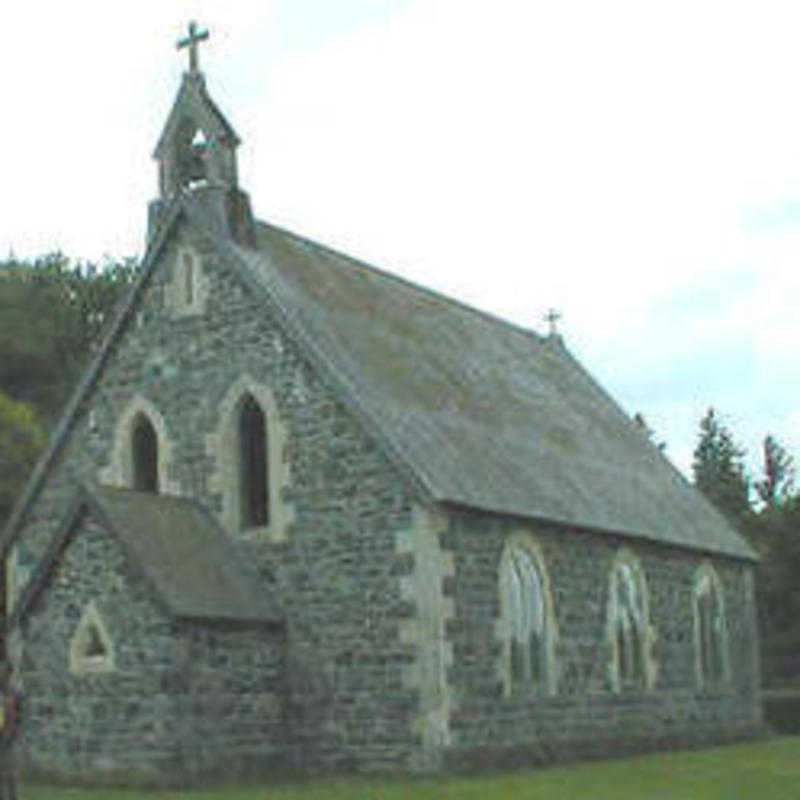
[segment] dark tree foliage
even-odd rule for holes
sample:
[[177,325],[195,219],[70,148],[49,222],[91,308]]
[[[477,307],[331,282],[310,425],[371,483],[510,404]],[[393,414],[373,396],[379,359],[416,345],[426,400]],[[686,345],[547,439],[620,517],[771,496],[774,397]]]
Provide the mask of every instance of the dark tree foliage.
[[764,441],[763,478],[754,484],[761,505],[755,509],[748,503],[748,482],[742,462],[743,450],[736,445],[729,431],[722,425],[713,409],[709,409],[700,425],[700,434],[693,465],[695,484],[731,521],[750,542],[762,559],[757,567],[757,598],[764,686],[800,686],[800,555],[800,495],[794,493],[793,459],[775,438],[768,435]]
[[743,462],[744,450],[736,445],[729,430],[721,424],[713,408],[709,409],[700,423],[700,433],[692,466],[695,485],[720,511],[734,521],[738,521],[750,511],[749,494],[749,481],[745,471]]
[[755,487],[759,497],[766,507],[773,510],[786,504],[791,498],[794,485],[794,462],[792,456],[788,454],[784,447],[771,435],[767,435],[764,440],[763,447],[764,460],[763,467],[764,478],[756,482]]
[[14,502],[45,443],[45,435],[32,408],[26,404],[14,401],[0,390],[0,530]]
[[761,553],[762,559],[757,572],[757,593],[761,639],[762,663],[765,685],[800,685],[800,566],[800,502],[796,497],[775,508],[765,507],[748,524],[748,532]]
[[20,261],[12,257],[0,263],[0,375],[0,388],[13,398],[33,405],[45,420],[52,421],[61,410],[72,387],[100,342],[103,330],[111,317],[113,308],[135,277],[137,267],[133,260],[110,261],[101,267],[85,263],[72,264],[68,258],[56,253],[30,261]]

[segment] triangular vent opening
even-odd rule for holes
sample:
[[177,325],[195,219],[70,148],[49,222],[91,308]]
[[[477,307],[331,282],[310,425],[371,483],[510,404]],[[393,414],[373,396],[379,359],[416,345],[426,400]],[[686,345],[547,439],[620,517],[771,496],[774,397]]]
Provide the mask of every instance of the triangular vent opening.
[[106,646],[102,639],[101,634],[96,624],[92,624],[87,631],[85,635],[84,649],[83,654],[85,658],[104,658],[108,656],[108,651]]
[[77,674],[104,672],[112,670],[114,665],[113,644],[105,625],[94,603],[89,603],[85,610],[70,642],[70,662],[71,670]]

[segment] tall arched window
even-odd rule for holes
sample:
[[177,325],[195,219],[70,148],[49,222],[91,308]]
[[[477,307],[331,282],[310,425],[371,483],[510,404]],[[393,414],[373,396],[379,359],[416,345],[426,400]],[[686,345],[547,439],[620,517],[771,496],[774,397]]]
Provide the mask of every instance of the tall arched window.
[[269,502],[268,446],[266,418],[262,409],[249,392],[242,400],[239,415],[239,454],[241,527],[246,528],[269,526],[270,507]]
[[726,681],[728,669],[727,635],[722,592],[717,575],[709,563],[699,569],[695,582],[694,594],[695,646],[697,683],[700,688],[707,688],[720,685]]
[[206,452],[213,459],[216,468],[208,478],[209,492],[221,501],[221,520],[231,533],[238,532],[245,538],[261,538],[274,542],[285,541],[294,518],[294,510],[291,501],[290,462],[287,456],[288,431],[283,422],[279,408],[269,387],[247,375],[242,375],[229,388],[218,405],[218,427],[206,436]]
[[557,680],[555,672],[554,649],[556,632],[548,580],[540,551],[530,536],[515,536],[508,544],[501,559],[499,582],[503,636],[504,681],[507,695],[555,691]]
[[612,649],[610,666],[612,686],[616,692],[624,689],[649,688],[654,684],[655,666],[652,661],[651,646],[654,635],[649,622],[649,602],[644,574],[637,559],[627,551],[622,551],[615,561],[610,576],[607,630]]
[[155,493],[159,492],[158,467],[158,439],[154,428],[147,416],[140,412],[135,417],[131,430],[131,444],[133,489],[140,491]]

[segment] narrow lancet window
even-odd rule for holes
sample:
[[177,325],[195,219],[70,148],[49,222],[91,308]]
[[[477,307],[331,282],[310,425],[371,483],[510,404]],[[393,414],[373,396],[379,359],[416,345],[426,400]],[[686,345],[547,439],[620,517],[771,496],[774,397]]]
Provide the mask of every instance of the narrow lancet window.
[[195,281],[194,260],[191,253],[183,253],[184,271],[184,302],[186,306],[191,306],[194,302],[194,285]]
[[151,423],[145,414],[139,413],[135,418],[132,428],[133,488],[139,491],[154,493],[158,493],[159,489],[158,468],[158,442],[156,433]]
[[268,454],[267,428],[265,415],[260,406],[251,395],[247,394],[242,402],[239,420],[241,515],[241,524],[243,528],[263,527],[269,525],[269,479],[267,458]]

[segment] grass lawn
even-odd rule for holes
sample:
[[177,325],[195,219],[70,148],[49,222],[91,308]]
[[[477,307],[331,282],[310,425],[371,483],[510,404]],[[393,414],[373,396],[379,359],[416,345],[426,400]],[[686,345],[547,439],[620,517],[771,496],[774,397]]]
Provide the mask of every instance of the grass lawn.
[[470,776],[423,779],[348,777],[286,781],[259,787],[232,787],[178,791],[172,790],[68,789],[24,785],[21,800],[145,800],[173,798],[180,800],[557,800],[800,800],[800,737],[788,737],[755,744],[730,746],[699,751],[658,754],[616,761],[596,762],[556,768]]

